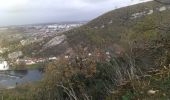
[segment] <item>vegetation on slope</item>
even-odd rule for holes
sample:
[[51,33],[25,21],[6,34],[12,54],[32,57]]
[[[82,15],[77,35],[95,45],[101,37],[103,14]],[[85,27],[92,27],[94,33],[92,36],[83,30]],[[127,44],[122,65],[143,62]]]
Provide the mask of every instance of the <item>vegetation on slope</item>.
[[[147,67],[149,66],[153,67],[158,66],[163,61],[159,61],[160,63],[156,65],[155,66],[156,59],[159,60],[160,56],[164,55],[165,56],[169,56],[169,42],[170,37],[169,33],[170,33],[169,29],[170,21],[169,23],[170,17],[170,9],[165,10],[160,12],[159,10],[160,8],[166,6],[155,2],[148,2],[146,3],[140,4],[119,9],[109,12],[88,23],[88,24],[79,28],[69,31],[65,33],[68,37],[68,42],[73,48],[77,48],[80,44],[82,48],[88,47],[93,50],[96,48],[100,48],[102,50],[115,51],[116,47],[112,45],[114,45],[114,44],[118,45],[122,48],[123,48],[125,52],[131,55],[131,50],[135,50],[137,55],[137,59],[142,60],[138,62],[146,63],[143,67]],[[155,11],[152,14],[140,16],[139,18],[132,18],[131,16],[134,14],[142,12],[150,11],[151,10]],[[141,62],[144,58],[146,62]]]
[[[161,12],[157,11],[152,14],[143,16],[139,18],[131,19],[130,16],[134,13],[140,12],[146,9],[154,9],[164,6],[153,2],[146,3],[137,5],[119,9],[108,13],[94,20],[86,25],[76,29],[67,32],[68,41],[70,45],[75,51],[74,56],[68,59],[62,59],[58,61],[50,63],[46,70],[46,74],[44,80],[37,86],[30,89],[25,92],[18,92],[23,89],[21,88],[15,91],[14,94],[6,95],[12,91],[7,91],[2,93],[4,98],[9,99],[14,99],[53,100],[117,100],[124,99],[122,100],[151,99],[157,98],[160,99],[169,99],[169,83],[170,75],[169,77],[170,51],[170,32],[169,30],[170,10],[166,10]],[[150,93],[150,91],[154,92],[156,93]]]
[[[166,99],[170,98],[169,95],[169,87],[170,89],[169,83],[170,77],[169,75],[170,71],[170,67],[168,66],[161,67],[159,70],[153,70],[149,71],[141,76],[135,76],[135,78],[129,69],[125,72],[123,64],[119,65],[119,60],[113,59],[109,61],[92,62],[92,58],[87,58],[87,61],[81,62],[81,60],[74,62],[74,59],[70,65],[70,61],[62,60],[58,62],[51,63],[46,70],[46,75],[44,80],[36,84],[30,85],[31,84],[20,86],[15,89],[1,92],[1,97],[6,100],[63,100],[134,100],[138,99],[141,100],[146,99],[153,100],[154,98],[161,99]],[[155,93],[150,93],[150,91],[155,91]]]

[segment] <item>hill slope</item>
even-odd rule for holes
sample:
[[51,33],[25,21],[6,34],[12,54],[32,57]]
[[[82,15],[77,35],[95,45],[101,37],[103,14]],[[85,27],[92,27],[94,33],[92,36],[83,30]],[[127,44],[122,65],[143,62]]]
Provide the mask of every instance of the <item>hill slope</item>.
[[133,58],[138,66],[142,66],[142,68],[150,68],[166,64],[169,64],[170,60],[169,61],[170,52],[169,54],[170,48],[170,30],[169,32],[170,24],[170,5],[164,5],[153,1],[130,6],[114,10],[107,13],[97,18],[82,26],[68,31],[60,34],[66,36],[58,45],[58,39],[52,38],[54,39],[50,40],[56,44],[47,48],[43,49],[44,45],[40,46],[38,51],[41,51],[35,56],[58,56],[64,54],[71,54],[79,48],[84,48],[88,52],[95,52],[96,49],[99,49],[105,52],[109,52],[112,54],[116,54],[116,56],[121,56],[128,55]]
[[123,48],[126,53],[133,56],[136,61],[136,63],[142,66],[159,66],[162,64],[168,64],[169,62],[168,58],[169,60],[170,53],[169,55],[170,45],[169,43],[170,39],[169,35],[170,33],[169,29],[170,27],[170,6],[168,5],[163,5],[153,1],[151,2],[143,3],[111,11],[93,20],[87,24],[79,28],[68,31],[64,33],[67,37],[67,41],[72,48],[76,48],[80,47],[85,48],[89,48],[90,51],[92,51],[96,48],[108,51],[118,52],[119,48]]
[[[120,40],[121,37],[119,37],[127,31],[125,30],[130,30],[128,29],[134,30],[136,25],[137,25],[142,21],[147,23],[145,24],[149,24],[148,20],[152,21],[155,24],[159,24],[160,20],[162,24],[163,24],[169,21],[170,11],[170,6],[161,5],[161,4],[154,2],[146,2],[148,3],[143,3],[131,6],[118,9],[111,11],[93,20],[87,24],[79,28],[69,31],[66,33],[67,35],[69,43],[74,45],[77,43],[90,41],[91,43],[95,43],[97,46],[97,43],[101,43],[105,40],[115,41]],[[100,39],[105,39],[102,41],[100,41]],[[75,42],[78,41],[80,42]]]

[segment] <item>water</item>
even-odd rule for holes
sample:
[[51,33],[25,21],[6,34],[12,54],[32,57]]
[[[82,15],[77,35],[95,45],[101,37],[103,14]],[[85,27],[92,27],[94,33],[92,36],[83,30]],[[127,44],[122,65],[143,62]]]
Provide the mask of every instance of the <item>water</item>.
[[43,74],[42,70],[38,69],[34,69],[32,70],[26,70],[10,71],[6,71],[0,72],[0,89],[6,89],[15,88],[16,86],[16,85],[28,83],[32,83],[42,79],[43,78]]

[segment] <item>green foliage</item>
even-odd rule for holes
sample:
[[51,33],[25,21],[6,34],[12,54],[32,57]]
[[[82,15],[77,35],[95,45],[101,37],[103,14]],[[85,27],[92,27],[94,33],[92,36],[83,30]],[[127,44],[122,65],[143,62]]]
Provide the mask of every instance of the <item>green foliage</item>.
[[132,100],[132,99],[134,95],[131,91],[127,91],[125,95],[123,97],[122,95],[122,100]]

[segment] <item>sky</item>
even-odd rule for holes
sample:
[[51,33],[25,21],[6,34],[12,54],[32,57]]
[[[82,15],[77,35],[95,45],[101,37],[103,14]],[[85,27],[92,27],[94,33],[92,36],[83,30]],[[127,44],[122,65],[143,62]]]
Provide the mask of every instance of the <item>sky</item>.
[[0,0],[0,26],[9,25],[14,25],[33,24],[39,23],[56,22],[75,21],[87,21],[95,18],[100,15],[116,8],[124,7],[125,6],[135,4],[142,2],[151,1],[149,0]]

